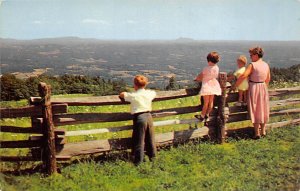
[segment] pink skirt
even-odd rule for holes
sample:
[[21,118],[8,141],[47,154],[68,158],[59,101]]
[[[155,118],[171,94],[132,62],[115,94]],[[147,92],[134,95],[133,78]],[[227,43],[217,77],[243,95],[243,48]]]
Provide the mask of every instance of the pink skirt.
[[249,85],[248,94],[248,108],[252,123],[267,123],[269,120],[270,109],[269,104],[269,96],[267,87],[265,83],[251,83],[250,81]]
[[214,79],[207,81],[203,81],[202,84],[201,91],[200,89],[200,94],[201,96],[208,95],[221,95],[221,88],[219,82],[215,79]]

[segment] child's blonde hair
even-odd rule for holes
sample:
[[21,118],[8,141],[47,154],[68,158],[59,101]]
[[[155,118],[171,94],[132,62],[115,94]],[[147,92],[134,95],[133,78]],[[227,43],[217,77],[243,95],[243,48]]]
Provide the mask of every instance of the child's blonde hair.
[[246,56],[242,55],[240,55],[237,60],[238,61],[242,62],[244,65],[244,67],[247,63],[247,59]]
[[138,75],[136,76],[135,76],[134,80],[134,84],[139,88],[143,88],[148,84],[148,80],[147,77],[146,77],[142,75]]

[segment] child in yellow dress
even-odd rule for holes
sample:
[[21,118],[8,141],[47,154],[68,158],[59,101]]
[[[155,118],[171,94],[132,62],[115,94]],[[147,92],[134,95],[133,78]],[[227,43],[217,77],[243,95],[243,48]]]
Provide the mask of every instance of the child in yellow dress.
[[[249,86],[248,81],[248,79],[246,79],[237,87],[239,96],[238,101],[236,104],[236,106],[246,106],[247,104],[247,91]],[[246,56],[242,55],[237,59],[237,64],[238,68],[233,74],[233,75],[237,80],[241,74],[242,75],[245,72],[246,68],[247,60]]]

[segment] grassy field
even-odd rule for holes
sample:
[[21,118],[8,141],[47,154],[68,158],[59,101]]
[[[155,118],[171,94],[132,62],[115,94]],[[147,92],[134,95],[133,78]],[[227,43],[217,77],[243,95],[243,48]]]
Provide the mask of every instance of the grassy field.
[[[97,160],[93,156],[92,160],[81,160],[65,166],[61,164],[62,173],[45,179],[41,173],[36,173],[28,175],[15,176],[7,174],[1,174],[0,181],[0,190],[299,190],[300,182],[300,126],[275,129],[268,137],[257,141],[251,140],[239,140],[229,139],[225,145],[217,145],[207,142],[191,143],[174,148],[160,151],[158,159],[154,162],[147,162],[138,167],[134,167],[129,160],[118,155],[109,155],[107,160]],[[167,108],[189,106],[200,104],[199,96],[153,103],[153,110]],[[130,107],[126,106],[107,106],[99,107],[93,106],[69,107],[68,113],[95,112],[128,112]],[[123,122],[97,123],[63,126],[67,130],[82,130],[98,128],[107,128],[126,125],[131,125],[131,121]],[[94,135],[68,137],[68,142],[125,137],[131,136],[131,131],[123,131],[123,132]],[[19,163],[5,163],[0,163],[1,171],[13,169],[17,171],[25,168],[37,166],[40,162],[34,163],[23,162]],[[30,126],[30,118],[19,118],[17,119],[0,119],[0,125]],[[156,128],[156,133],[160,133],[190,128],[188,125],[173,125]],[[15,140],[28,139],[28,135],[5,133],[0,133],[0,140]],[[0,155],[24,155],[28,154],[28,149],[0,149]],[[19,107],[27,105],[26,100],[15,102],[1,102],[1,107]],[[300,114],[271,117],[271,122],[281,121],[294,118],[300,118]],[[248,119],[247,121],[227,124],[228,128],[233,128],[252,125]],[[194,113],[175,116],[179,119],[186,119],[193,118]],[[274,109],[283,109],[299,107],[299,105],[279,106]],[[154,120],[175,119],[173,116]],[[65,95],[66,97],[81,96],[86,95]],[[287,95],[283,99],[292,97]],[[299,97],[300,95],[294,95],[293,97]]]
[[103,162],[98,162],[89,160],[70,165],[62,169],[62,173],[46,178],[38,173],[31,175],[14,176],[10,175],[1,175],[1,190],[11,191],[16,190],[48,191],[57,190],[73,190],[71,191],[87,190],[199,190],[299,190],[300,186],[300,165],[299,161],[300,145],[300,126],[296,127],[289,127],[273,130],[266,138],[259,140],[231,140],[227,143],[222,145],[216,145],[208,142],[192,143],[169,149],[160,151],[158,159],[153,163],[148,161],[137,167],[124,158],[112,157]]

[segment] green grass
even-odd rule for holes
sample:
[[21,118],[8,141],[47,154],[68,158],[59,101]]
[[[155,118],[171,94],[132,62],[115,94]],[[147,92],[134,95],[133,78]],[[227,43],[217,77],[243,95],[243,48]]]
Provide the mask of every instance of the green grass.
[[0,108],[14,108],[26,106],[28,105],[28,100],[23,99],[25,100],[15,101],[0,101]]
[[277,89],[280,88],[287,88],[300,86],[300,82],[286,81],[275,81],[271,83],[269,87],[270,88],[272,89],[277,88]]
[[230,140],[227,144],[220,145],[204,142],[182,145],[178,147],[160,151],[157,160],[152,163],[148,161],[137,167],[127,160],[114,158],[104,162],[89,161],[85,161],[62,168],[62,173],[49,177],[45,177],[41,174],[37,173],[30,175],[15,176],[9,175],[2,175],[0,189],[9,191],[12,190],[30,190],[34,191],[61,190],[70,190],[74,191],[79,190],[183,190],[293,190],[299,190],[300,165],[299,161],[300,155],[300,126],[277,129],[273,130],[266,138],[259,140]]

